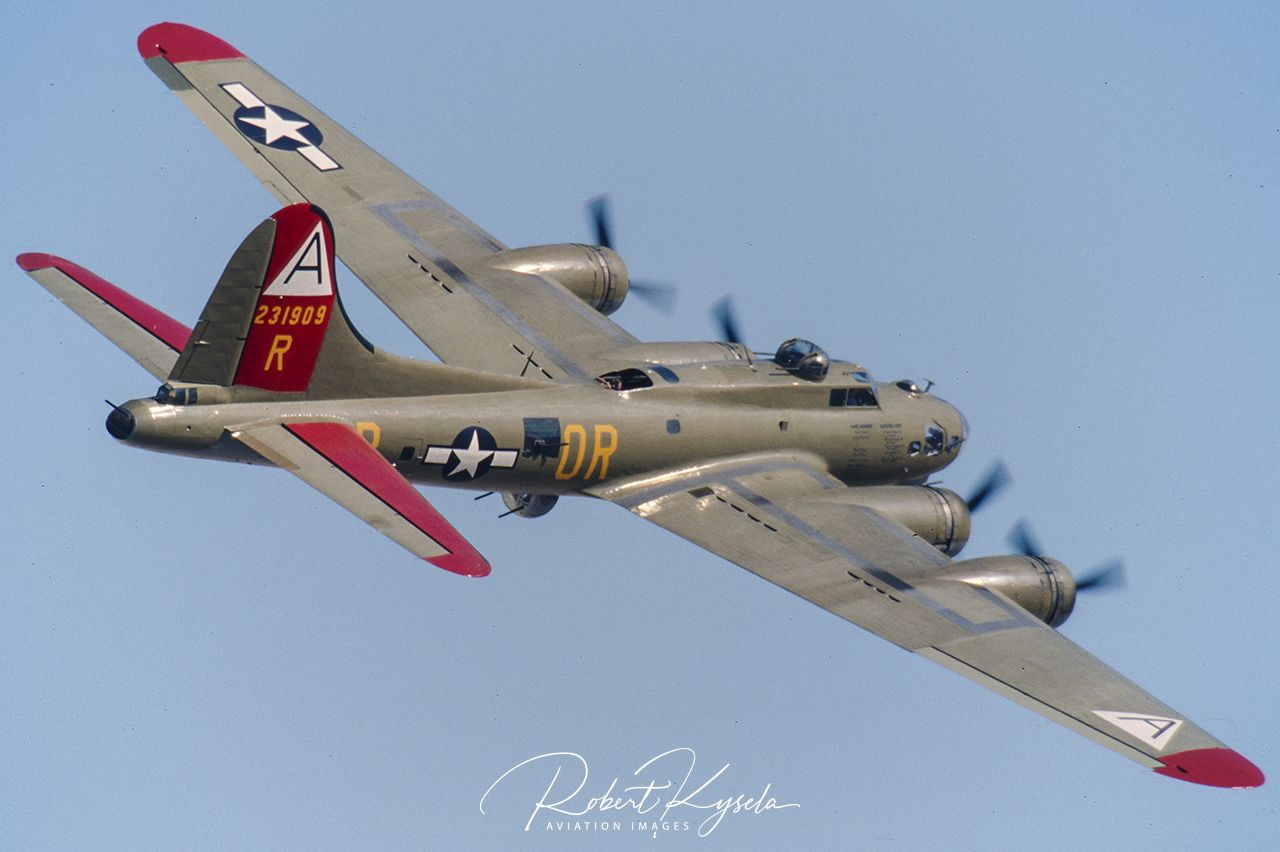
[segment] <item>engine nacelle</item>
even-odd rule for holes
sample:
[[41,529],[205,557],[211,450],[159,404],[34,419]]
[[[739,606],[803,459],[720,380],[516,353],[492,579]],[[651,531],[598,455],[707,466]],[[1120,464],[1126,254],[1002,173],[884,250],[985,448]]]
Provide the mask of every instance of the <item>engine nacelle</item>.
[[540,517],[548,513],[558,501],[558,495],[536,494],[526,492],[508,493],[501,494],[504,503],[509,510],[507,514],[513,514],[526,518]]
[[876,486],[872,487],[853,487],[822,495],[821,501],[865,506],[901,524],[947,555],[958,554],[970,537],[970,513],[966,502],[957,494],[947,489],[928,486]]
[[494,267],[555,280],[593,308],[606,315],[613,313],[623,302],[628,292],[629,280],[625,265],[617,253],[608,248],[582,244],[553,244],[507,250],[491,256],[487,262]]
[[953,563],[941,572],[941,576],[1001,592],[1029,612],[1053,627],[1057,627],[1066,621],[1073,609],[1076,595],[1076,585],[1073,576],[1063,564],[1053,559],[1035,556],[1008,555],[976,558]]

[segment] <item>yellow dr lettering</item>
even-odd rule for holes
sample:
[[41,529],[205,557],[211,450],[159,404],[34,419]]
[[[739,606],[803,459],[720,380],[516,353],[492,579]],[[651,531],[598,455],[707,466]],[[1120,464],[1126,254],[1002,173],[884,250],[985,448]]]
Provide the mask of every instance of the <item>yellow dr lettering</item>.
[[[562,451],[555,475],[558,480],[570,479],[576,477],[582,466],[585,454],[587,437],[585,428],[580,424],[567,424],[564,428],[562,435]],[[572,469],[568,469],[572,457]]]
[[597,424],[594,428],[594,450],[583,479],[591,479],[598,462],[600,466],[597,478],[602,481],[606,477],[609,459],[616,450],[618,434],[614,426],[607,424]]
[[[586,469],[581,478],[602,480],[606,477],[610,458],[618,448],[618,430],[611,424],[596,424],[590,437],[584,424],[569,423],[565,425],[561,437],[562,443],[560,459],[555,474],[557,480],[566,480],[578,477],[586,463]],[[588,447],[591,452],[588,460]]]

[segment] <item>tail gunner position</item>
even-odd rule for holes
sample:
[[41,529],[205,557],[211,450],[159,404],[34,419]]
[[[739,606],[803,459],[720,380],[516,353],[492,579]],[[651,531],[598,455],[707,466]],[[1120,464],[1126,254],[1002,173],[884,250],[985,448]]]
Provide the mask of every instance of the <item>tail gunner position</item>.
[[[913,651],[1169,777],[1212,786],[1253,788],[1265,780],[1254,764],[1057,632],[1075,603],[1076,582],[1066,567],[1026,546],[1023,554],[955,560],[968,538],[971,506],[954,492],[924,484],[963,448],[968,428],[956,409],[909,382],[877,383],[857,365],[832,360],[815,344],[794,338],[763,359],[736,342],[644,343],[608,319],[629,292],[628,273],[600,227],[599,245],[506,246],[412,179],[225,41],[192,27],[165,22],[141,33],[137,47],[148,66],[286,206],[257,227],[236,251],[192,330],[73,263],[47,254],[21,254],[18,265],[164,383],[155,395],[112,407],[106,427],[121,442],[167,452],[277,466],[299,477],[415,554],[454,573],[482,577],[490,566],[410,483],[501,491],[512,514],[537,518],[566,493],[609,500],[908,650]],[[334,252],[444,363],[425,363],[380,352],[355,332],[342,308],[335,282]]]

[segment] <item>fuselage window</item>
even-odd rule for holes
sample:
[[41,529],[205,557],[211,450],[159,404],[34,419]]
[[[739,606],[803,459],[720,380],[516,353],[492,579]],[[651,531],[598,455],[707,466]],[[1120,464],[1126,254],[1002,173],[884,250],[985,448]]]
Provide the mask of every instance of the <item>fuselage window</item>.
[[650,369],[665,381],[673,384],[679,382],[679,377],[670,369],[664,366],[656,365]]
[[644,371],[634,368],[628,368],[623,370],[606,373],[596,377],[596,381],[605,387],[617,391],[626,391],[653,387],[653,381]]
[[153,399],[163,404],[176,405],[193,405],[198,403],[198,388],[186,388],[176,389],[167,383],[159,388]]
[[524,418],[524,440],[523,457],[529,459],[537,458],[542,460],[559,458],[562,444],[560,421],[556,418]]
[[943,449],[943,445],[945,438],[945,434],[943,430],[935,426],[928,426],[925,432],[925,440],[926,456],[931,456],[939,454]]

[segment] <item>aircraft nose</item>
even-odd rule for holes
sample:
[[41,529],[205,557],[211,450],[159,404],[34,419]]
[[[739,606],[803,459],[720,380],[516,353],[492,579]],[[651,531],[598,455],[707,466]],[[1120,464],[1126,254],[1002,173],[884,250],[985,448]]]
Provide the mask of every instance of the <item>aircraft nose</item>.
[[133,413],[125,407],[113,405],[113,409],[106,419],[106,429],[115,439],[126,440],[131,436],[136,426],[136,419]]

